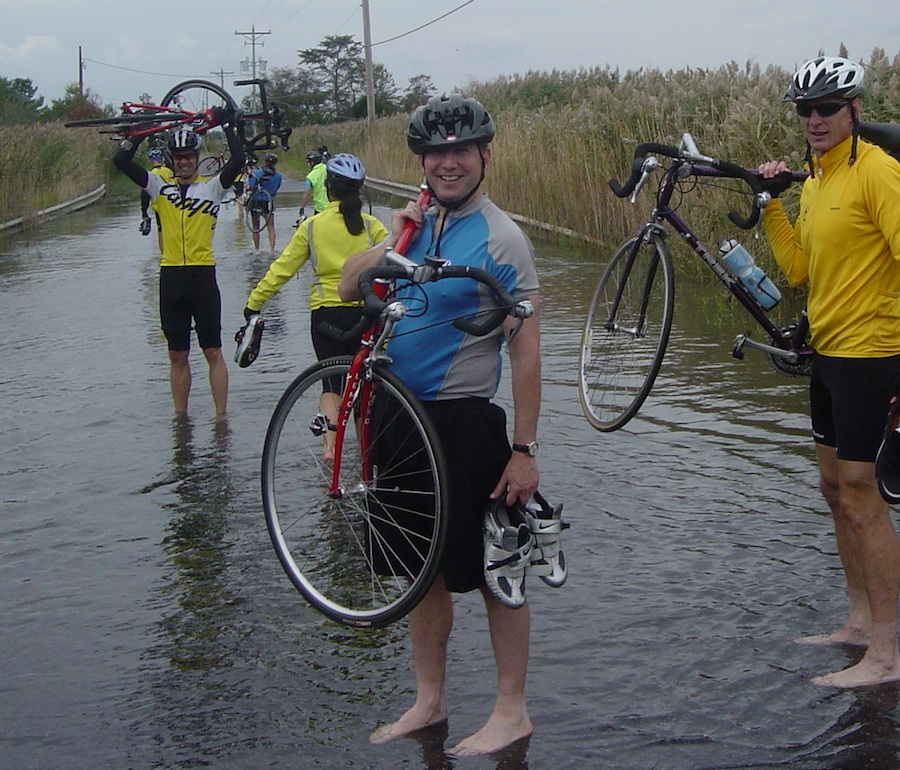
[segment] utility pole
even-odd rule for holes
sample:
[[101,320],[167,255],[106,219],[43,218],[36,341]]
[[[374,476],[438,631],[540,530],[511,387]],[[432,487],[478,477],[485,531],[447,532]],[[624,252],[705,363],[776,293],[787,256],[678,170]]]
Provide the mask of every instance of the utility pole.
[[219,71],[212,71],[210,74],[218,77],[220,86],[225,90],[224,81],[224,75],[231,75],[235,74],[231,71],[224,71],[221,67]]
[[84,65],[82,51],[82,46],[78,45],[78,68],[79,72],[78,81],[78,90],[79,96],[84,96]]
[[[241,62],[242,71],[246,73],[248,69],[253,79],[264,76],[267,62],[261,59],[257,60],[256,51],[257,44],[261,48],[264,44],[263,40],[258,43],[256,38],[271,34],[271,31],[261,32],[257,32],[254,24],[249,31],[235,31],[235,35],[240,35],[245,37],[245,46],[249,44],[251,47],[251,57],[249,63],[246,59]],[[252,111],[257,111],[256,94],[257,94],[256,85],[253,84],[251,97]]]
[[365,68],[366,88],[367,114],[367,125],[370,132],[373,126],[375,115],[374,78],[374,72],[372,56],[372,49],[370,25],[369,4],[369,0],[362,0],[363,21],[364,29]]

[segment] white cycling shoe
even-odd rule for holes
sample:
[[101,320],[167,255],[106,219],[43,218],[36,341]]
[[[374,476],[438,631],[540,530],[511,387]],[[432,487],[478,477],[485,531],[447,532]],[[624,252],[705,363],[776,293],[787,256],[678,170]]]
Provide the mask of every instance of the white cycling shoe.
[[241,368],[246,368],[257,358],[260,348],[262,335],[265,325],[264,319],[258,314],[253,314],[248,320],[246,325],[235,334],[235,340],[237,344],[234,360]]
[[508,507],[495,500],[486,512],[484,527],[484,552],[486,585],[502,604],[513,609],[523,606],[525,602],[525,577],[529,574],[537,575],[551,587],[560,587],[567,579],[566,561],[560,546],[561,531],[569,526],[561,520],[562,504],[552,508],[540,494],[536,493],[534,499],[524,506],[518,502],[513,506]]

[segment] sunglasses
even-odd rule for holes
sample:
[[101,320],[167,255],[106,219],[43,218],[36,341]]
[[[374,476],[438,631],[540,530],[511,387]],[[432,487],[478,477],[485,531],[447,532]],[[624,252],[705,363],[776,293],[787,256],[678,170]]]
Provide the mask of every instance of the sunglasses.
[[810,118],[814,110],[821,118],[830,117],[838,113],[841,109],[849,104],[849,101],[843,100],[844,101],[826,102],[813,105],[800,102],[796,103],[796,110],[799,116],[806,118]]

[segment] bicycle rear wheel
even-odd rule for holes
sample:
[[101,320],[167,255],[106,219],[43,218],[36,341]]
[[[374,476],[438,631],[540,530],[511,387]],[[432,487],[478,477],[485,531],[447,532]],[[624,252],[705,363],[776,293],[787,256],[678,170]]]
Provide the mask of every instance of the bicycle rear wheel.
[[596,287],[584,328],[579,361],[579,394],[584,414],[593,427],[605,433],[622,427],[637,413],[650,391],[661,366],[671,329],[674,298],[674,283],[671,257],[667,247],[660,237],[652,235],[648,238],[636,236],[625,242],[614,255]]
[[164,97],[161,106],[174,107],[188,113],[198,113],[214,107],[237,110],[237,105],[233,98],[222,88],[215,83],[199,79],[185,81],[172,88]]
[[[355,627],[381,627],[407,614],[429,589],[438,570],[446,533],[447,482],[443,454],[429,417],[409,391],[390,371],[376,366],[371,383],[372,403],[365,416],[358,409],[348,425],[341,454],[338,492],[330,492],[333,465],[323,458],[324,443],[321,404],[326,383],[331,391],[344,389],[351,358],[336,358],[317,363],[298,376],[283,395],[272,416],[264,446],[262,464],[262,492],[268,530],[280,562],[295,587],[317,609],[333,620]],[[372,449],[367,458],[360,453],[359,431],[365,431]]]

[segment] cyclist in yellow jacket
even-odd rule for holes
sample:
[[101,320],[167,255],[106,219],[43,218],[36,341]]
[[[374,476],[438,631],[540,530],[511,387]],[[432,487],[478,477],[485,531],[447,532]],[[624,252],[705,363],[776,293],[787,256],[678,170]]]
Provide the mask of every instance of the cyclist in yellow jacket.
[[[329,202],[324,211],[311,217],[300,224],[290,242],[250,294],[244,312],[246,320],[259,312],[263,306],[307,261],[311,262],[316,277],[310,289],[311,333],[314,349],[319,360],[341,355],[352,355],[359,346],[359,340],[337,341],[321,332],[321,324],[327,323],[345,331],[355,326],[361,315],[359,301],[345,302],[338,295],[338,287],[344,263],[349,256],[365,251],[389,237],[387,229],[376,217],[362,213],[360,191],[365,179],[365,170],[359,158],[349,154],[338,154],[327,160],[325,182]],[[331,425],[336,421],[340,399],[340,386],[336,383],[320,400],[321,411]],[[333,458],[332,432],[326,432],[325,459]]]
[[[831,510],[849,594],[849,611],[846,623],[839,631],[800,640],[820,644],[849,644],[867,649],[857,665],[813,680],[818,684],[847,688],[900,680],[900,653],[897,642],[898,598],[900,591],[900,543],[876,482],[874,465],[890,400],[900,373],[900,163],[858,136],[864,77],[862,66],[844,58],[821,56],[804,64],[794,76],[784,99],[795,103],[808,144],[808,162],[811,173],[802,190],[799,214],[793,226],[778,199],[765,209],[763,222],[777,262],[792,285],[809,285],[808,310],[814,355],[810,391],[810,407],[821,490]],[[759,166],[763,176],[772,177],[788,169],[784,161],[770,161]]]

